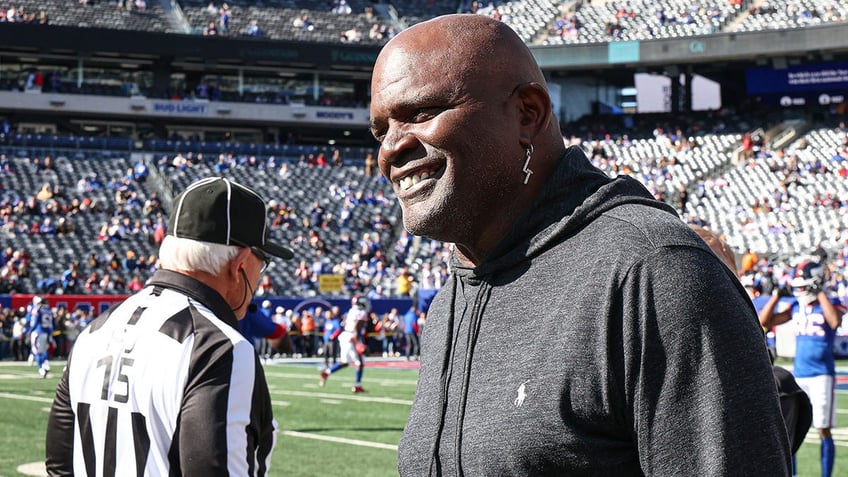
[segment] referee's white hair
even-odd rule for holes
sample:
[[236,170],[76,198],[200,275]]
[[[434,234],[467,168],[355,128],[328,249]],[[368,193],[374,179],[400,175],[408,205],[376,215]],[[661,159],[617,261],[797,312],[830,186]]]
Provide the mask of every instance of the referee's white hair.
[[159,250],[159,256],[160,268],[173,270],[196,271],[202,271],[212,274],[217,274],[223,269],[225,265],[239,253],[239,247],[174,237],[169,235],[164,238]]

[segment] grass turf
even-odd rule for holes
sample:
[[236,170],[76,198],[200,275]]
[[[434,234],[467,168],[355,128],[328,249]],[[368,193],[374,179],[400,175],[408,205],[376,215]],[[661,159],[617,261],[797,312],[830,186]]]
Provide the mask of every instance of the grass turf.
[[[266,365],[266,374],[280,430],[272,464],[272,475],[303,477],[335,475],[353,475],[365,477],[396,476],[396,449],[415,391],[417,371],[412,369],[384,369],[368,366],[362,383],[369,393],[352,394],[353,370],[345,369],[331,376],[323,389],[318,387],[318,364],[289,364],[284,362]],[[42,462],[44,457],[44,441],[48,412],[62,366],[59,362],[52,363],[54,371],[47,380],[39,378],[34,367],[19,363],[3,362],[0,366],[0,477],[24,476],[17,469],[21,464]],[[843,475],[848,469],[848,393],[841,392],[837,394],[838,412],[837,427],[834,431],[837,453],[834,475]],[[813,429],[797,455],[798,476],[820,476],[818,437]]]

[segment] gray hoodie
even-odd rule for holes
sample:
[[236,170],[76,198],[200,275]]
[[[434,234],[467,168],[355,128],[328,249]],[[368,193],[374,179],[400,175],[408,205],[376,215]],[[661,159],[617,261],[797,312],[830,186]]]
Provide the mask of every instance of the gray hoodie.
[[399,470],[402,476],[551,476],[708,475],[773,476],[788,475],[790,454],[771,367],[754,309],[734,275],[669,207],[654,200],[645,188],[630,177],[611,179],[591,165],[580,149],[570,148],[533,206],[483,264],[471,270],[453,262],[453,274],[431,305],[423,338],[421,369],[415,400],[399,448]]

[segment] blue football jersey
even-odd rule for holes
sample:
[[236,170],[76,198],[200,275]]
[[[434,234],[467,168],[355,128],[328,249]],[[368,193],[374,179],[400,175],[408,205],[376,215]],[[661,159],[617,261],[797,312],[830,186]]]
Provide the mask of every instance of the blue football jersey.
[[826,321],[821,306],[818,302],[805,306],[795,302],[791,307],[792,321],[796,338],[796,347],[793,374],[797,377],[808,377],[822,375],[835,375],[835,362],[833,354],[833,348],[836,331]]
[[35,307],[30,311],[29,318],[29,331],[38,334],[52,334],[54,327],[54,321],[52,312],[49,307]]

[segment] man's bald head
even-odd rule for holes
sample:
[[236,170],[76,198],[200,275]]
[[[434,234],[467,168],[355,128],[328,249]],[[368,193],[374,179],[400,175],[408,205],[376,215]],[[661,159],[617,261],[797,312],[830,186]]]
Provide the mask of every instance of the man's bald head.
[[[419,54],[434,60],[433,65],[438,65],[449,74],[455,74],[466,81],[482,77],[491,82],[496,79],[510,85],[532,82],[545,86],[545,79],[530,51],[521,39],[508,25],[486,16],[473,14],[456,14],[441,16],[415,25],[403,31],[386,44],[380,58],[394,49],[402,49],[408,54]],[[442,75],[445,71],[433,70],[432,75]],[[378,56],[377,66],[382,62]]]

